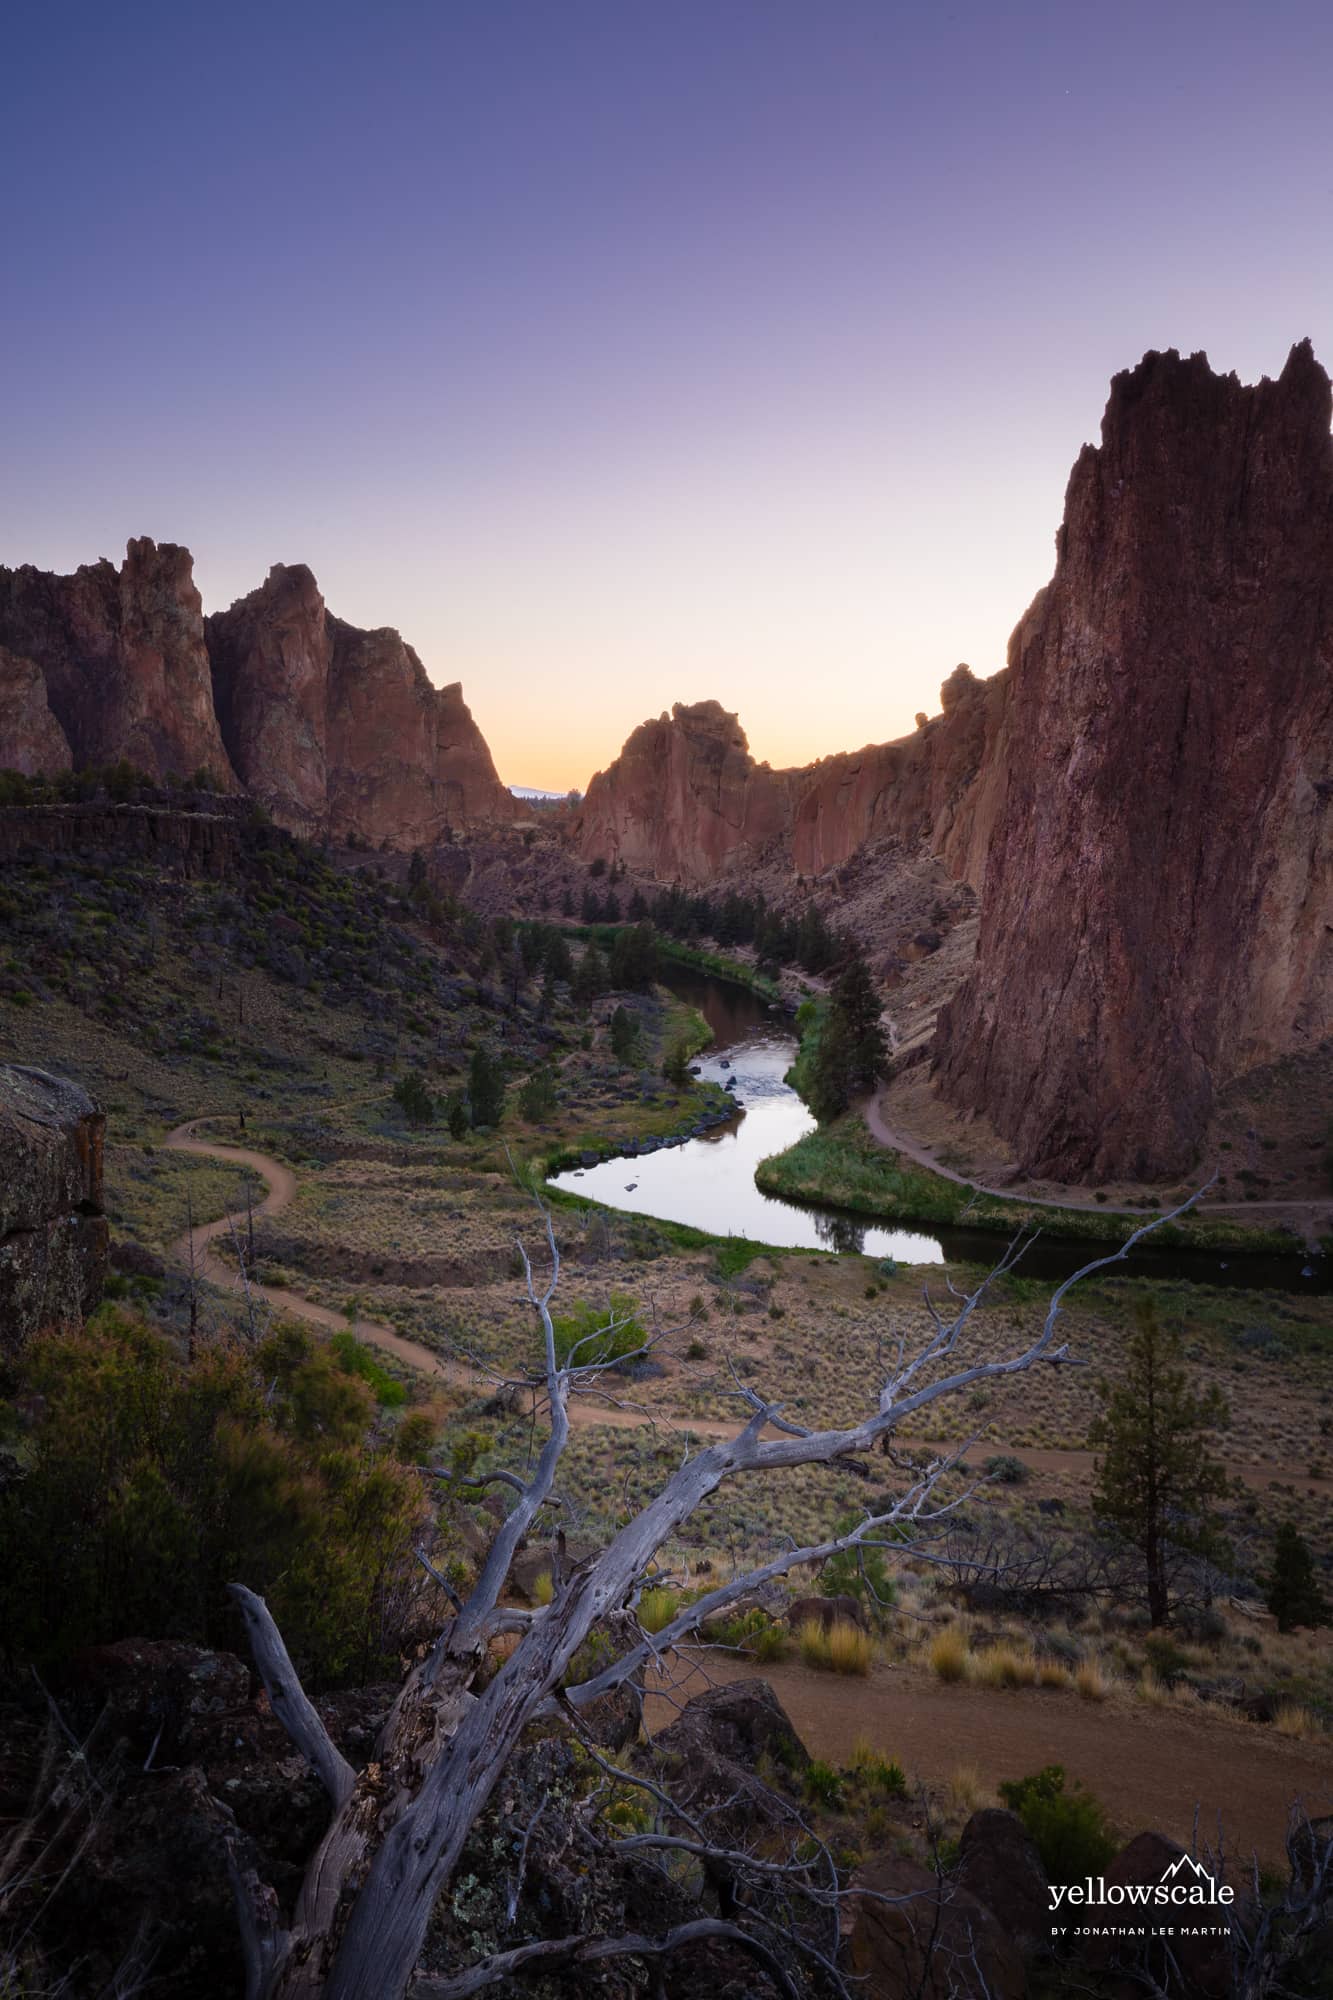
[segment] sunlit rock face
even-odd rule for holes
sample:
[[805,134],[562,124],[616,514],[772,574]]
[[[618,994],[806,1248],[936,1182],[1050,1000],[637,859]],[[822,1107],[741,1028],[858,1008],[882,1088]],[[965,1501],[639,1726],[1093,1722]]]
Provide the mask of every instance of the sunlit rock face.
[[936,1044],[938,1082],[954,1102],[985,1113],[1031,1169],[1063,1177],[1168,1176],[1191,1166],[1220,1084],[1257,1064],[1312,1048],[1333,1029],[1333,467],[1329,380],[1306,342],[1294,349],[1280,378],[1251,387],[1212,372],[1204,355],[1152,354],[1113,382],[1099,447],[1085,447],[1071,473],[1054,577],[1020,623],[1010,644],[1005,799],[991,835],[978,956],[968,979],[940,1017]]
[[[225,791],[236,784],[215,714],[201,603],[188,549],[143,538],[130,541],[120,569],[105,559],[62,577],[31,568],[0,569],[0,645],[41,668],[48,707],[68,747],[62,767],[110,764],[125,758],[155,779],[186,778],[205,768]],[[40,769],[62,768],[60,744],[50,737]]]
[[888,836],[941,853],[955,874],[980,882],[997,785],[979,786],[984,766],[997,771],[1004,706],[1003,676],[983,682],[961,665],[943,686],[943,712],[906,739],[829,757],[807,767],[776,771],[754,761],[738,718],[713,701],[681,706],[635,730],[609,768],[593,778],[575,824],[574,837],[584,858],[618,861],[662,880],[702,886],[764,860],[775,860],[802,876],[817,876],[839,865],[872,840]]
[[429,846],[452,830],[513,820],[515,803],[497,777],[490,752],[463,699],[460,684],[435,689],[414,650],[392,629],[364,632],[330,615],[308,567],[276,565],[262,587],[206,622],[217,708],[227,745],[242,781],[280,823],[300,833],[408,848]]

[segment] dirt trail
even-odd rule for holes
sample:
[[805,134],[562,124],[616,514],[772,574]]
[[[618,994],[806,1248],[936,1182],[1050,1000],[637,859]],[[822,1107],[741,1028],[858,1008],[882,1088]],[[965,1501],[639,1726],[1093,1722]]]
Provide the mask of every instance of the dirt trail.
[[[495,1387],[494,1379],[481,1369],[462,1361],[446,1358],[383,1323],[361,1317],[349,1322],[346,1315],[318,1304],[286,1288],[251,1283],[253,1289],[282,1312],[331,1330],[352,1330],[358,1339],[381,1348],[420,1373],[473,1393]],[[298,1185],[294,1172],[280,1161],[253,1150],[199,1136],[199,1127],[216,1121],[205,1117],[175,1128],[163,1142],[165,1149],[194,1154],[253,1171],[268,1184],[268,1193],[253,1207],[254,1216],[277,1216],[292,1202]],[[234,1222],[239,1226],[243,1218],[229,1215],[195,1227],[172,1245],[172,1257],[188,1270],[192,1259],[196,1274],[225,1289],[241,1290],[242,1281],[235,1257],[219,1255],[213,1246],[221,1238],[230,1239]],[[572,1425],[636,1429],[650,1422],[707,1437],[732,1437],[737,1427],[714,1421],[668,1419],[647,1409],[575,1397],[568,1411]]]
[[1333,1745],[1292,1741],[1265,1727],[1208,1716],[1175,1706],[1155,1710],[1118,1696],[1098,1705],[1064,1692],[947,1687],[908,1667],[879,1665],[864,1679],[838,1677],[788,1662],[756,1668],[713,1654],[667,1701],[659,1695],[648,1699],[648,1724],[661,1729],[674,1719],[677,1703],[709,1683],[760,1676],[771,1684],[810,1753],[836,1765],[848,1765],[860,1739],[899,1762],[910,1777],[943,1786],[960,1767],[972,1766],[986,1789],[1056,1762],[1099,1798],[1125,1837],[1151,1827],[1189,1845],[1197,1804],[1200,1838],[1216,1841],[1218,1814],[1223,1813],[1228,1852],[1280,1866],[1289,1805],[1299,1796],[1313,1815],[1333,1809]]
[[[871,1096],[861,1106],[868,1131],[879,1145],[894,1151],[941,1178],[975,1193],[1055,1211],[1103,1212],[1103,1205],[1092,1199],[1067,1198],[1059,1200],[1027,1194],[1015,1185],[999,1187],[978,1182],[946,1166],[930,1149],[889,1126],[884,1119],[881,1100]],[[1327,1202],[1295,1200],[1288,1198],[1233,1202],[1205,1201],[1197,1204],[1194,1213],[1198,1216],[1250,1215],[1257,1211],[1283,1211],[1304,1219],[1311,1244],[1317,1240],[1320,1229],[1326,1229],[1333,1210]]]

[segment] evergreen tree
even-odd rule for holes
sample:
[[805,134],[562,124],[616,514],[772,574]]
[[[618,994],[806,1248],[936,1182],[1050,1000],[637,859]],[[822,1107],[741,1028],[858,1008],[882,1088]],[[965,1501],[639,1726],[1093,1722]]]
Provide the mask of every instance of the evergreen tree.
[[632,1057],[637,1041],[639,1031],[637,1017],[622,1005],[618,1005],[612,1016],[610,1026],[610,1039],[613,1052],[620,1061],[627,1061]]
[[428,1125],[433,1121],[435,1110],[434,1099],[422,1076],[417,1071],[407,1073],[395,1083],[392,1094],[394,1101],[398,1104],[413,1127]]
[[887,1067],[888,1048],[881,1022],[880,1002],[868,967],[860,952],[855,952],[840,975],[817,1027],[815,1049],[806,1070],[808,1100],[821,1123],[842,1114],[856,1097],[870,1093]]
[[533,1123],[543,1123],[553,1115],[556,1108],[556,1085],[554,1076],[549,1067],[544,1066],[533,1071],[523,1084],[519,1098],[521,1114],[526,1120]]
[[1277,1620],[1279,1632],[1287,1632],[1298,1626],[1313,1628],[1330,1623],[1330,1607],[1321,1590],[1310,1548],[1291,1520],[1279,1525],[1275,1540],[1273,1567],[1266,1580],[1265,1603]]
[[608,990],[609,978],[605,961],[595,940],[590,940],[583,953],[574,975],[572,994],[576,1005],[585,1013],[600,995]]
[[676,1088],[681,1089],[687,1087],[690,1079],[689,1057],[690,1053],[688,1044],[684,1037],[678,1037],[669,1047],[662,1066],[664,1078]]
[[645,923],[618,932],[612,943],[610,958],[610,983],[615,990],[643,991],[650,987],[657,975],[658,957],[656,934],[650,924]]
[[470,1123],[466,1104],[461,1095],[456,1095],[450,1101],[447,1113],[447,1123],[451,1137],[456,1141],[461,1141],[466,1137]]
[[1196,1396],[1179,1361],[1179,1338],[1161,1324],[1151,1299],[1136,1304],[1125,1373],[1116,1384],[1097,1383],[1102,1410],[1089,1431],[1089,1442],[1105,1454],[1097,1461],[1093,1506],[1143,1557],[1149,1616],[1154,1627],[1169,1622],[1168,1560],[1172,1549],[1205,1557],[1222,1554],[1224,1546],[1213,1504],[1232,1490],[1224,1467],[1204,1449],[1208,1435],[1229,1425],[1229,1407],[1215,1386]]
[[469,1073],[469,1098],[473,1128],[498,1126],[502,1120],[504,1105],[504,1079],[500,1064],[483,1045],[478,1045],[471,1058]]

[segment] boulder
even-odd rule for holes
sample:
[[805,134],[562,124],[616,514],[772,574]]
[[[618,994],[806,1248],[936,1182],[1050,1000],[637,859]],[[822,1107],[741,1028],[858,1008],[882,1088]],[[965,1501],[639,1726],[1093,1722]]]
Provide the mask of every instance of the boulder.
[[990,1909],[1025,1954],[1050,1947],[1051,1919],[1048,1879],[1032,1838],[1014,1812],[989,1807],[973,1813],[962,1832],[957,1878],[960,1885]]
[[97,1104],[78,1083],[39,1070],[15,1065],[0,1065],[0,1349],[15,1352],[37,1331],[78,1325],[99,1298],[106,1267],[108,1225],[102,1213],[104,1118]]
[[[1229,1912],[1223,1907],[1186,1907],[1178,1911],[1154,1910],[1147,1919],[1158,1933],[1147,1940],[1103,1935],[1080,1941],[1082,1961],[1094,1971],[1123,1971],[1142,1977],[1183,2000],[1226,2000],[1232,1991],[1230,1946],[1227,1937],[1190,1935],[1191,1930],[1207,1928],[1227,1929]],[[1146,1831],[1133,1838],[1102,1872],[1107,1890],[1119,1886],[1156,1886],[1170,1873],[1177,1872],[1190,1882],[1200,1878],[1200,1870],[1179,1843],[1155,1831]],[[1127,1923],[1138,1924],[1145,1920],[1137,1912]]]
[[895,1856],[875,1861],[856,1873],[843,1923],[851,1928],[846,1951],[858,1993],[866,2000],[1025,2000],[1027,1981],[1021,1953],[993,1912],[957,1882],[937,1875],[911,1860]]

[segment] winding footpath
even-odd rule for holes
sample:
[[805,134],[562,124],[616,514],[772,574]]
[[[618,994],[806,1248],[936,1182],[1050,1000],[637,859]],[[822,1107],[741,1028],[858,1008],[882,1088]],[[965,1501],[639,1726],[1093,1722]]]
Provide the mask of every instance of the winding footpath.
[[[382,1350],[427,1377],[474,1394],[497,1388],[498,1378],[469,1363],[445,1357],[382,1322],[358,1316],[354,1320],[284,1287],[262,1286],[252,1279],[250,1289],[279,1311],[331,1331],[353,1331],[357,1338]],[[203,1157],[253,1173],[267,1183],[268,1193],[253,1206],[253,1216],[276,1216],[289,1206],[297,1191],[296,1175],[284,1163],[254,1150],[201,1136],[199,1128],[217,1122],[212,1117],[190,1121],[173,1130],[163,1142],[165,1149]],[[244,1287],[238,1257],[219,1253],[218,1245],[241,1233],[245,1215],[231,1213],[194,1227],[172,1245],[171,1255],[181,1266],[224,1290],[241,1291]],[[569,1420],[576,1426],[626,1428],[657,1424],[707,1437],[732,1437],[737,1427],[714,1421],[666,1419],[643,1407],[575,1397],[570,1401]]]
[[[876,1143],[899,1154],[938,1177],[979,1195],[1045,1209],[1105,1213],[1107,1208],[1093,1199],[1056,1199],[1028,1194],[1012,1186],[998,1187],[976,1181],[945,1165],[930,1149],[887,1125],[879,1096],[865,1099],[862,1109],[866,1126]],[[1307,1247],[1314,1247],[1321,1231],[1327,1231],[1333,1223],[1333,1203],[1282,1198],[1232,1202],[1202,1201],[1195,1206],[1197,1216],[1253,1215],[1256,1211],[1280,1211],[1301,1219],[1307,1231]]]

